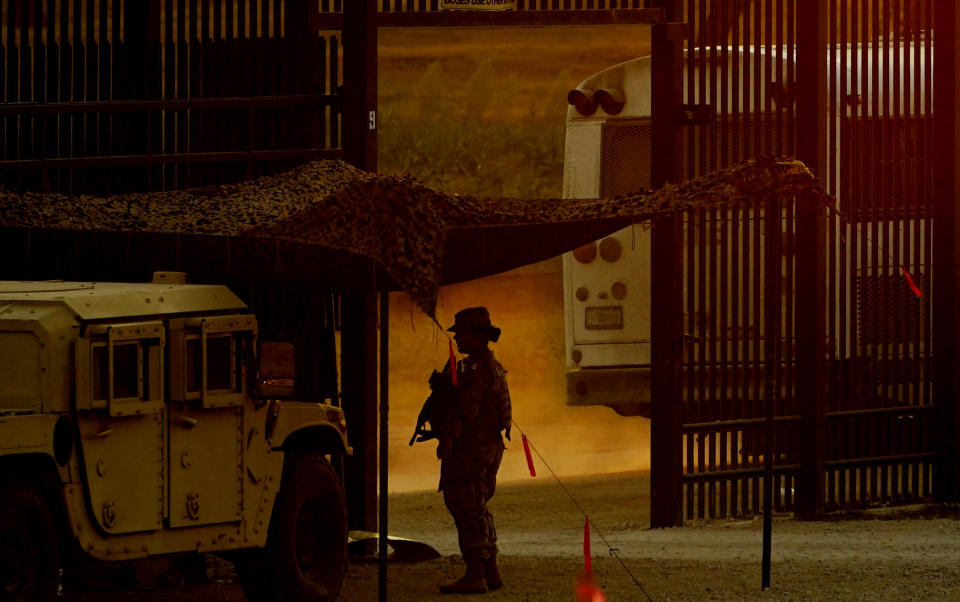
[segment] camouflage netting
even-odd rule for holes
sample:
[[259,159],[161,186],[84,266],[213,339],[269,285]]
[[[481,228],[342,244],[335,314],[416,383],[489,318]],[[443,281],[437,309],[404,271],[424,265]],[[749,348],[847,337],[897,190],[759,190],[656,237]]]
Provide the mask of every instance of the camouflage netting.
[[62,230],[191,234],[234,237],[264,237],[350,251],[376,259],[394,281],[432,317],[440,283],[445,250],[449,228],[514,224],[535,224],[612,219],[640,222],[686,209],[743,205],[803,193],[826,204],[829,198],[802,163],[762,158],[677,185],[612,199],[562,200],[483,199],[437,192],[408,177],[375,176],[338,161],[313,161],[285,173],[237,184],[191,190],[98,197],[0,191],[0,226]]

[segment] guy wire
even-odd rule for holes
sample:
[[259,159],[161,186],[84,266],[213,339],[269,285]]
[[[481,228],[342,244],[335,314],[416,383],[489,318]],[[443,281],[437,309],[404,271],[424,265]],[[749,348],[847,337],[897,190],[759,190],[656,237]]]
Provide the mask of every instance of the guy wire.
[[[644,586],[640,581],[626,565],[622,558],[617,554],[618,550],[610,545],[603,533],[596,526],[596,524],[591,521],[593,531],[601,539],[608,550],[609,555],[615,557],[623,569],[640,589],[648,600],[652,602],[652,598],[646,590]],[[533,450],[537,456],[576,507],[586,520],[589,520],[588,514],[579,502],[573,495],[558,476],[549,465],[536,447],[527,436],[527,443]],[[526,436],[524,432],[515,421],[512,421],[512,425],[522,436]]]

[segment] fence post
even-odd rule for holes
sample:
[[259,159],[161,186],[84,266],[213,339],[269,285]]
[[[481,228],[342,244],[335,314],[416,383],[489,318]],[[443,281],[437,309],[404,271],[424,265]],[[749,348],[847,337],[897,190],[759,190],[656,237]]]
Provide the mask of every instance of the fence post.
[[960,492],[960,441],[956,438],[960,432],[960,402],[956,397],[960,366],[958,362],[958,322],[955,316],[958,269],[956,237],[958,228],[956,205],[960,184],[960,172],[957,168],[957,145],[960,138],[958,115],[958,74],[959,66],[957,28],[960,24],[960,10],[953,0],[934,0],[935,22],[934,71],[935,91],[933,101],[934,123],[933,132],[933,252],[931,260],[933,273],[932,314],[937,322],[933,340],[933,402],[937,406],[935,442],[939,455],[934,465],[933,480],[933,495],[939,501],[956,501]]
[[377,0],[352,0],[343,4],[343,62],[343,75],[344,83],[341,101],[343,120],[342,143],[344,160],[362,169],[372,172],[377,171],[377,14]]
[[[683,406],[681,371],[683,358],[682,240],[682,215],[673,215],[655,219],[651,235],[651,316],[652,396],[651,433],[651,528],[682,525],[682,442]],[[676,183],[680,178],[680,143],[676,112],[682,101],[682,45],[685,25],[676,23],[654,25],[652,29],[652,95],[651,118],[656,149],[652,154],[652,184],[655,189],[669,182]]]
[[[343,296],[342,307],[343,328],[341,338],[342,355],[341,366],[344,407],[350,426],[351,441],[356,451],[346,462],[347,480],[346,484],[350,527],[373,531],[377,526],[377,435],[378,431],[377,358],[377,293],[367,292]],[[370,112],[376,115],[377,83],[377,0],[351,0],[343,4],[343,86],[341,94],[343,158],[358,168],[373,172],[377,171],[377,151],[375,122],[367,117]]]
[[[802,196],[796,199],[796,232],[795,239],[796,275],[795,292],[796,312],[796,394],[802,420],[800,431],[800,469],[798,475],[796,509],[799,516],[811,518],[825,511],[826,409],[826,379],[825,350],[826,324],[825,217],[822,206],[815,199]],[[827,43],[826,28],[828,20],[826,0],[808,0],[797,16],[797,144],[797,156],[821,179],[827,174]]]
[[350,440],[355,454],[344,459],[345,469],[345,484],[350,529],[377,530],[377,463],[378,405],[377,384],[378,368],[376,320],[377,316],[377,293],[361,292],[342,295],[341,301],[341,380],[343,407],[349,428]]

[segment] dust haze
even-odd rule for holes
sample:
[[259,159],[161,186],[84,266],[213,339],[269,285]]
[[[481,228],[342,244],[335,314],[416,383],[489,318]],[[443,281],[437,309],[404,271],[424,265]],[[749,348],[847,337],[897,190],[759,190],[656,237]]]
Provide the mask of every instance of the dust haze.
[[[560,197],[567,92],[592,73],[649,52],[649,30],[643,26],[603,28],[384,30],[379,34],[379,101],[382,126],[379,130],[379,168],[382,173],[409,174],[439,190],[477,195],[552,198]],[[500,481],[530,479],[520,441],[521,429],[560,476],[595,474],[649,469],[649,420],[622,417],[605,407],[566,407],[565,402],[563,313],[561,264],[559,258],[503,274],[440,289],[438,320],[447,328],[460,308],[484,304],[503,333],[499,342],[490,346],[507,371],[516,427],[500,472]],[[436,489],[439,472],[434,441],[407,446],[422,402],[430,391],[426,382],[432,370],[441,368],[448,358],[447,338],[404,294],[391,294],[390,337],[390,416],[389,466],[391,491]],[[537,457],[537,481],[552,478]]]
[[[530,479],[520,439],[521,429],[552,469],[561,476],[597,474],[649,469],[649,419],[620,417],[607,407],[568,407],[565,403],[563,309],[560,264],[558,259],[478,280],[441,288],[437,314],[444,328],[452,324],[455,312],[465,307],[483,305],[490,310],[493,323],[504,331],[499,341],[490,346],[507,371],[515,422],[513,441],[508,443],[499,478],[503,481]],[[429,391],[427,380],[432,370],[442,368],[449,355],[447,336],[402,293],[394,293],[390,300],[390,370],[389,459],[390,489],[395,492],[436,488],[440,467],[435,455],[436,442],[417,443],[412,448],[407,446],[421,406]],[[552,479],[539,458],[535,458],[538,480]]]

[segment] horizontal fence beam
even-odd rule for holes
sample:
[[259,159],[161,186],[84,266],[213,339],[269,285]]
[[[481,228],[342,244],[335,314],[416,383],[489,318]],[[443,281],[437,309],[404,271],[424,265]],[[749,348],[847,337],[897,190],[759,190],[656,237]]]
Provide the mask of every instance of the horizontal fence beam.
[[916,405],[869,409],[828,412],[827,417],[828,420],[833,420],[874,416],[892,416],[921,413],[932,413],[937,409],[937,405],[928,404],[926,405]]
[[[747,419],[723,421],[693,423],[683,424],[683,433],[711,432],[721,432],[739,430],[745,428],[755,428],[763,426],[765,422],[766,418],[757,418],[753,419]],[[798,415],[791,415],[787,416],[775,416],[775,424],[784,424],[799,423],[802,417]]]
[[833,469],[879,466],[902,463],[908,463],[927,460],[935,460],[938,456],[937,452],[919,452],[917,453],[855,458],[834,460],[826,460],[826,467],[828,470]]
[[304,106],[324,106],[340,104],[341,95],[331,94],[308,94],[304,95],[234,97],[185,99],[106,101],[51,103],[14,103],[0,104],[0,116],[23,115],[39,115],[73,113],[107,113],[223,109],[286,108]]
[[272,150],[153,154],[61,158],[0,161],[0,169],[54,169],[87,167],[132,166],[165,164],[251,162],[277,161],[301,159],[342,159],[342,148],[312,148],[310,149],[290,149]]
[[[479,27],[531,27],[640,24],[651,25],[665,22],[665,17],[662,9],[589,9],[502,11],[475,12],[465,11],[413,11],[381,12],[377,14],[376,23],[377,28]],[[319,30],[337,30],[343,28],[343,19],[340,13],[323,13],[318,16],[315,22]]]
[[[763,476],[765,469],[762,465],[757,467],[688,473],[683,473],[683,481],[686,483],[724,480],[747,477],[754,477]],[[792,473],[796,471],[800,468],[800,464],[788,464],[784,465],[774,465],[774,474],[783,474]]]

